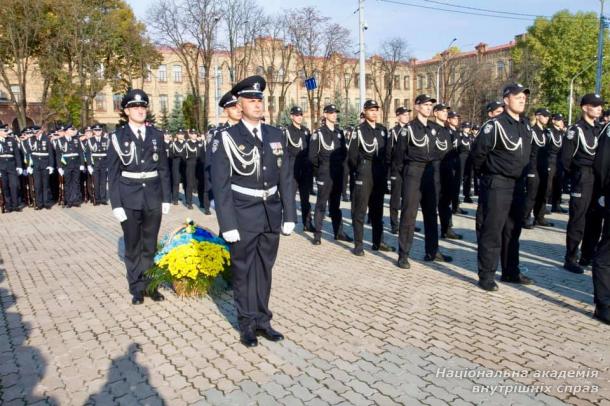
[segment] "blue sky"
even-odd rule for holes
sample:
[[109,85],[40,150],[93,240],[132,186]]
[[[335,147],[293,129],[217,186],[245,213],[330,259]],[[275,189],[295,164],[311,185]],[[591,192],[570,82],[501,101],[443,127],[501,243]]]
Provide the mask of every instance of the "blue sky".
[[[438,0],[431,2],[427,0],[390,0],[395,2],[376,0],[365,0],[366,21],[369,28],[366,32],[367,55],[374,53],[385,39],[400,36],[407,40],[411,55],[419,59],[427,59],[446,47],[453,38],[457,38],[456,45],[462,50],[472,50],[477,43],[485,42],[492,46],[508,42],[516,35],[524,32],[532,22],[527,16],[524,20],[486,17],[452,13],[403,5],[407,3],[423,6],[451,9],[447,6],[438,3],[453,4],[468,7],[535,15],[551,15],[560,10],[599,12],[600,0],[511,0],[507,1],[489,0]],[[270,14],[285,9],[299,8],[305,6],[315,6],[332,19],[350,29],[355,45],[358,40],[358,14],[353,12],[358,8],[358,0],[262,0],[258,2]],[[139,19],[146,18],[146,11],[155,0],[126,0],[132,7]]]

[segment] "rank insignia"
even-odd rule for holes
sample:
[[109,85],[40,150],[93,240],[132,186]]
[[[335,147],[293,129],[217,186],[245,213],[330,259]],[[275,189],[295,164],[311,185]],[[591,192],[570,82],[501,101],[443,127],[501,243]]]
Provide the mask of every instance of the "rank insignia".
[[216,139],[213,141],[212,148],[212,153],[215,153],[217,150],[219,145],[219,141],[220,140]]
[[282,158],[277,158],[277,164],[279,168],[281,168],[282,162]]
[[573,139],[575,135],[575,131],[573,130],[569,130],[566,136],[566,137],[568,140],[572,140]]
[[484,128],[483,131],[485,134],[489,134],[493,128],[493,124],[492,123],[488,123]]

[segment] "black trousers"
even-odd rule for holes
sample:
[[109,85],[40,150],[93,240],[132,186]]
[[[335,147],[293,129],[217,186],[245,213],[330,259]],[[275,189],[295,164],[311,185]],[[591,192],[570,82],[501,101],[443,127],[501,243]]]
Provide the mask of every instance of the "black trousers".
[[378,247],[383,240],[383,209],[384,197],[386,186],[386,179],[384,174],[378,173],[374,174],[372,166],[373,162],[369,160],[362,160],[359,165],[358,172],[358,176],[355,180],[354,193],[351,197],[352,205],[352,222],[354,233],[354,244],[356,248],[362,248],[363,244],[365,218],[368,209],[372,230],[372,244]]
[[564,189],[564,184],[566,175],[566,171],[563,169],[562,165],[558,162],[555,168],[556,169],[555,176],[553,182],[551,196],[551,204],[553,209],[557,209],[560,206],[562,198],[562,194]]
[[437,209],[440,181],[438,174],[438,160],[427,164],[411,163],[406,165],[403,171],[403,191],[398,240],[399,244],[399,258],[407,258],[412,246],[417,213],[420,203],[424,220],[425,242],[425,252],[432,256],[436,255],[438,248],[438,232]]
[[602,235],[602,229],[604,226],[605,213],[606,211],[605,207],[600,206],[598,200],[602,195],[602,194],[598,187],[594,186],[592,199],[585,220],[585,229],[581,247],[581,259],[590,260],[594,259],[595,252]]
[[455,184],[459,186],[457,168],[453,159],[447,158],[440,162],[440,193],[439,197],[438,210],[441,227],[441,234],[445,234],[451,225],[452,219],[452,212],[458,208],[452,204],[455,193]]
[[594,292],[594,302],[597,306],[610,307],[610,210],[606,209],[604,212],[604,224],[602,236],[594,257],[592,271],[592,276]]
[[309,198],[313,182],[313,169],[307,158],[303,159],[291,155],[287,155],[287,163],[293,170],[293,179],[296,187],[293,188],[294,196],[296,201],[296,194],[298,189],[300,204],[302,218],[302,222],[305,228],[313,224],[312,223],[311,204]]
[[344,163],[343,173],[342,188],[342,194],[343,196],[347,196],[348,189],[349,187],[350,195],[354,192],[354,178],[353,180],[354,174],[349,170],[349,166],[346,159]]
[[587,238],[586,244],[593,244],[592,240],[598,236],[588,236],[586,224],[600,220],[591,218],[595,213],[591,210],[594,190],[594,175],[592,167],[573,167],[570,172],[571,182],[571,190],[569,208],[569,219],[566,234],[566,251],[565,262],[576,262],[578,258],[578,248],[582,241],[584,246],[583,238]]
[[269,300],[272,281],[272,269],[276,259],[279,245],[279,233],[267,232],[257,233],[239,230],[240,241],[230,244],[232,281],[237,318],[240,330],[243,331],[248,328],[263,328],[268,326],[272,317],[272,313],[269,309]]
[[36,198],[36,207],[49,207],[52,205],[51,192],[49,182],[49,171],[45,168],[34,169],[33,175],[34,179],[34,186]]
[[479,183],[478,174],[475,173],[473,162],[469,154],[464,164],[463,187],[463,194],[465,198],[471,198],[471,189],[474,185],[474,194],[478,196],[479,188]]
[[81,177],[81,172],[78,166],[69,166],[64,168],[64,176],[63,174],[64,181],[64,199],[65,203],[71,205],[76,204],[80,204],[82,200],[80,179]]
[[107,190],[108,172],[106,167],[94,167],[93,175],[93,179],[95,199],[96,202],[107,202]]
[[493,279],[500,259],[503,277],[513,277],[519,274],[519,238],[521,233],[524,208],[525,204],[525,188],[523,179],[516,180],[498,175],[483,175],[481,179],[479,201],[476,219],[478,250],[478,272],[480,280]]
[[4,198],[5,205],[5,209],[9,210],[13,210],[18,208],[19,204],[19,178],[17,172],[13,170],[0,170],[0,179],[2,182],[2,191]]
[[464,179],[466,167],[466,163],[468,159],[469,153],[462,153],[458,155],[457,164],[456,176],[457,178],[455,183],[455,187],[453,199],[453,206],[454,210],[458,209],[460,201],[459,199],[460,191],[464,183]]
[[177,203],[179,195],[179,188],[182,178],[182,169],[184,165],[183,163],[184,161],[180,158],[173,158],[172,161],[172,200]]
[[539,190],[540,179],[537,170],[531,172],[527,174],[526,181],[526,189],[525,208],[524,210],[523,221],[527,221],[529,217],[535,205],[535,204]]
[[316,238],[321,235],[327,205],[328,203],[330,218],[331,216],[333,230],[335,237],[343,232],[342,221],[342,213],[340,207],[343,182],[343,164],[339,163],[332,166],[321,166],[318,171],[318,175],[316,179],[317,191],[316,202],[314,212],[314,225]]
[[400,174],[390,175],[391,190],[390,201],[389,205],[390,211],[390,224],[392,230],[399,230],[399,211],[401,207],[402,191],[403,186],[402,177]]
[[536,221],[543,221],[546,214],[546,205],[551,195],[556,172],[556,163],[552,162],[546,167],[541,167],[538,172],[540,176],[539,188],[534,207],[534,217]]
[[187,159],[185,166],[185,176],[186,180],[185,195],[185,202],[188,206],[192,204],[193,197],[193,193],[197,185],[196,173],[197,163],[197,159]]
[[197,191],[198,196],[199,200],[199,205],[201,208],[208,209],[210,208],[210,195],[211,183],[210,179],[206,170],[206,164],[204,161],[198,160],[196,167]]
[[162,217],[161,208],[155,209],[134,210],[125,208],[127,219],[121,223],[124,237],[125,253],[124,260],[127,273],[127,278],[130,293],[134,295],[143,293],[150,280],[143,274],[153,266],[153,262],[157,244],[157,240]]

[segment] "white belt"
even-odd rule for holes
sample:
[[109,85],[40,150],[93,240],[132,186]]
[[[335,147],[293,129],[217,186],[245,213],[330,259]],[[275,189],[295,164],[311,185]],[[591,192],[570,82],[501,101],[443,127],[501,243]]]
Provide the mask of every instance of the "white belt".
[[128,178],[135,179],[147,179],[154,178],[158,176],[158,171],[154,170],[156,171],[142,172],[133,172],[123,171],[121,172],[121,176]]
[[32,152],[32,155],[37,156],[47,156],[50,154],[47,152]]
[[231,189],[236,192],[246,195],[254,197],[259,197],[265,200],[270,196],[274,195],[277,191],[277,186],[274,186],[268,189],[253,189],[240,186],[235,184],[231,184]]
[[15,156],[11,154],[2,154],[1,153],[0,158],[12,158]]
[[91,155],[94,157],[102,157],[107,156],[107,153],[92,153]]
[[77,153],[66,153],[68,154],[64,154],[61,156],[66,157],[76,157],[80,155]]

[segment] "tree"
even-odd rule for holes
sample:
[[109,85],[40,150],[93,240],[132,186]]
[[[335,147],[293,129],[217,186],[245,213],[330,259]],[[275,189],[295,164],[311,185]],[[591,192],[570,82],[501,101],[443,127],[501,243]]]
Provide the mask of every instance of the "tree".
[[388,125],[389,112],[393,98],[394,86],[401,84],[399,79],[397,84],[394,79],[397,70],[400,64],[405,62],[408,58],[408,46],[406,41],[402,38],[396,37],[383,42],[381,47],[382,51],[381,57],[374,57],[370,58],[372,84],[379,100],[385,124]]
[[318,85],[317,89],[307,92],[308,101],[310,109],[310,117],[312,123],[318,122],[321,112],[321,102],[324,91],[330,86],[332,79],[332,68],[337,61],[339,55],[349,48],[350,44],[349,30],[339,24],[331,23],[329,18],[321,15],[320,11],[312,6],[289,11],[287,23],[291,41],[297,52],[297,59],[298,69],[302,74],[301,79],[315,77]]
[[168,111],[166,106],[162,106],[161,111],[161,117],[159,123],[160,128],[164,130],[168,128],[169,126],[169,122]]
[[182,103],[182,109],[184,116],[184,120],[185,126],[190,129],[197,128],[197,119],[196,121],[197,113],[195,108],[196,102],[196,98],[190,93]]
[[178,94],[174,98],[174,105],[172,110],[170,114],[168,126],[169,130],[174,133],[181,129],[185,128],[185,123],[182,105],[179,99]]
[[[526,34],[519,38],[512,54],[517,78],[532,90],[531,108],[545,106],[555,112],[567,113],[567,103],[570,81],[576,74],[594,61],[596,54],[599,20],[597,14],[581,12],[574,14],[567,11],[562,11],[555,14],[551,19],[539,18],[528,29]],[[575,96],[579,97],[584,93],[593,91],[595,79],[595,63],[575,81]],[[605,45],[605,55],[610,51],[609,36],[606,32]],[[610,73],[607,62],[603,77]],[[602,87],[602,93],[609,97],[610,92]]]

